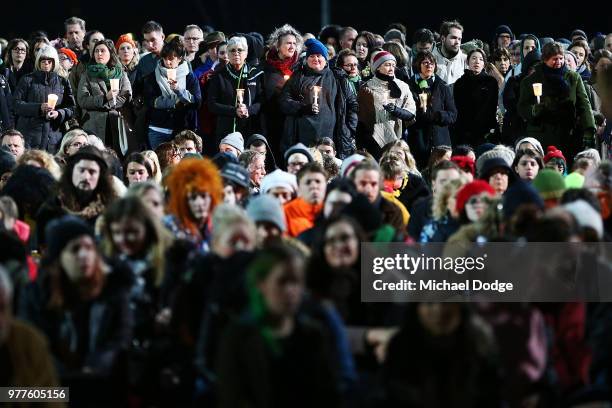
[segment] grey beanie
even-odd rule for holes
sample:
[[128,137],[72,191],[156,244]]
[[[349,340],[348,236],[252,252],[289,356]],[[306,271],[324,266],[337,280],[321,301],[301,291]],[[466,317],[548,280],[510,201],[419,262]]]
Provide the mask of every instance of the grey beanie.
[[297,143],[289,148],[285,153],[284,155],[285,161],[287,164],[289,159],[292,154],[299,153],[304,154],[307,158],[309,162],[315,161],[314,160],[314,159],[307,146],[306,146],[302,143]]
[[544,151],[542,146],[540,142],[536,139],[532,137],[526,137],[521,139],[516,143],[515,152],[519,151],[519,146],[524,143],[528,143],[532,145],[542,158],[544,157]]
[[509,167],[511,167],[515,157],[515,152],[511,149],[503,145],[497,145],[492,149],[484,153],[477,159],[476,164],[476,174],[480,177],[481,172],[483,168],[484,163],[488,160],[494,158],[501,158],[506,162]]
[[277,226],[283,233],[286,229],[285,218],[283,209],[279,200],[270,195],[262,194],[250,200],[249,204],[247,206],[247,214],[255,223],[260,222],[270,222]]
[[241,133],[239,132],[232,132],[224,137],[220,142],[219,144],[226,144],[231,146],[235,148],[241,152],[241,154],[244,150],[244,139]]

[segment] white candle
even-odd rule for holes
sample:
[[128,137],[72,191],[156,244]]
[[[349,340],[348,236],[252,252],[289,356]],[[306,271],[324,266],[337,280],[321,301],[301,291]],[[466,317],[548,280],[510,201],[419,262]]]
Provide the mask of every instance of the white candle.
[[58,100],[58,95],[54,94],[49,94],[48,97],[47,103],[51,109],[54,109]]
[[542,83],[533,83],[532,86],[533,88],[534,96],[536,96],[537,101],[538,105],[540,102],[540,98],[542,95]]

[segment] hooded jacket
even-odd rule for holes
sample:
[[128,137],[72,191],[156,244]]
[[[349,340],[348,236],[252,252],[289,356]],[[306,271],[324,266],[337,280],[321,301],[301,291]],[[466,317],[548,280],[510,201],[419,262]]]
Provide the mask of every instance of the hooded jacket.
[[435,46],[432,52],[437,64],[436,76],[440,78],[449,85],[453,85],[459,78],[463,76],[464,71],[467,67],[467,57],[461,49],[453,58],[449,59],[443,55],[440,49],[441,43],[437,46]]
[[278,168],[273,150],[272,151],[267,139],[263,135],[257,134],[253,134],[245,141],[245,150],[247,150],[255,141],[259,140],[263,142],[266,146],[266,158],[265,162],[266,168],[266,173],[268,174]]
[[[208,85],[207,101],[210,112],[216,116],[216,123],[215,134],[218,142],[228,134],[237,131],[245,135],[261,132],[260,119],[263,79],[263,71],[257,68],[245,63],[241,72],[235,72],[233,68],[227,65],[222,67],[211,76]],[[236,89],[245,89],[243,103],[247,106],[249,114],[248,118],[238,118],[236,114]]]

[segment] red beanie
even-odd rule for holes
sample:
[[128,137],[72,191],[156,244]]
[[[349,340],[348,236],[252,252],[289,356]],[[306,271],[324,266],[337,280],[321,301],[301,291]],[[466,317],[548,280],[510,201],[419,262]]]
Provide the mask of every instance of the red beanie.
[[567,162],[562,152],[554,146],[553,147],[552,145],[547,147],[547,153],[544,157],[543,159],[544,163],[548,163],[551,159],[555,158],[559,158],[563,160],[565,162]]
[[375,71],[385,62],[388,61],[392,61],[396,62],[396,60],[394,56],[390,53],[386,51],[379,51],[373,55],[371,64],[372,66],[372,70]]
[[78,59],[76,54],[71,50],[67,48],[60,48],[57,53],[61,53],[66,55],[75,65],[78,64]]
[[457,156],[453,156],[451,157],[451,161],[457,164],[462,170],[471,173],[474,177],[475,175],[475,163],[474,159],[468,156],[463,156],[459,155]]
[[486,181],[480,180],[476,180],[467,184],[460,188],[456,195],[456,212],[461,213],[464,209],[465,205],[470,198],[475,195],[479,195],[485,192],[489,194],[491,197],[495,196],[495,190]]
[[126,42],[131,44],[134,48],[138,48],[136,43],[133,38],[133,35],[130,33],[125,34],[121,35],[115,43],[116,49],[118,51],[121,44],[126,43]]

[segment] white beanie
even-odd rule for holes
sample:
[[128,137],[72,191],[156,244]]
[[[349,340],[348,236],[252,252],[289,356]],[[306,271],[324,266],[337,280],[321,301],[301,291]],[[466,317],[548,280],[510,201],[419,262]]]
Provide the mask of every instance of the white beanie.
[[266,194],[270,190],[277,187],[283,187],[288,189],[294,193],[297,191],[297,184],[296,175],[278,169],[268,174],[263,178],[261,186],[261,193]]
[[518,152],[519,148],[519,146],[523,143],[528,143],[532,145],[540,155],[542,157],[544,157],[544,151],[542,146],[540,142],[536,139],[532,137],[526,137],[521,139],[516,143],[515,148],[515,152]]
[[603,221],[601,215],[589,204],[583,200],[579,200],[563,205],[563,208],[572,214],[581,228],[587,227],[595,230],[599,239],[603,238]]

